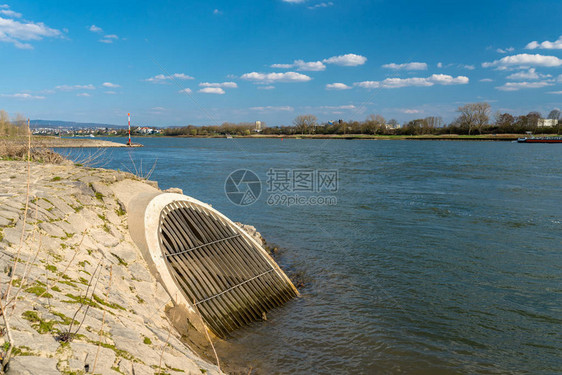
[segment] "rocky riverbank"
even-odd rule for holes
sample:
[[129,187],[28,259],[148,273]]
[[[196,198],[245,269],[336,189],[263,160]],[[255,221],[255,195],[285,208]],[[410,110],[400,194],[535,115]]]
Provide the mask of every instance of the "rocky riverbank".
[[[129,234],[125,206],[116,193],[116,187],[157,189],[156,183],[143,181],[128,173],[80,167],[68,162],[59,165],[35,163],[16,161],[0,161],[0,278],[4,315],[0,320],[0,343],[4,357],[13,343],[7,374],[83,374],[87,373],[110,374],[222,374],[218,367],[196,354],[175,330],[169,312],[172,306],[168,294],[151,274]],[[205,346],[200,342],[193,342],[193,346]]]

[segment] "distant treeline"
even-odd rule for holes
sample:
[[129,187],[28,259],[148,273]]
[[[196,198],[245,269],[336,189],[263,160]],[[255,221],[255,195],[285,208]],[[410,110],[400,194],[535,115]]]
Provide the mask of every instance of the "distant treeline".
[[[437,135],[450,134],[469,135],[492,134],[522,134],[528,131],[535,133],[556,134],[560,133],[560,125],[551,127],[539,126],[540,113],[534,112],[519,116],[498,112],[492,117],[490,113],[490,105],[486,103],[471,103],[457,109],[459,116],[449,124],[445,124],[440,116],[432,116],[411,120],[401,125],[394,119],[386,120],[382,115],[371,115],[364,121],[350,121],[340,120],[320,124],[314,115],[300,115],[295,118],[292,125],[268,127],[262,121],[260,134],[267,135],[297,135],[301,134],[342,135],[362,134],[367,135]],[[173,136],[193,136],[248,135],[256,133],[256,125],[252,123],[242,123],[236,124],[226,122],[219,126],[190,126],[163,129],[162,135]],[[549,119],[560,119],[560,110],[552,110],[548,116]]]

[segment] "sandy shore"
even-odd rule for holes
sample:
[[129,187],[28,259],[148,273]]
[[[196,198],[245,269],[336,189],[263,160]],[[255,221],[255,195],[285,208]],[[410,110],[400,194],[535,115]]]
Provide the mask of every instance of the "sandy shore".
[[106,148],[129,147],[142,147],[142,144],[135,143],[131,146],[127,146],[126,144],[92,138],[64,138],[41,136],[33,136],[32,141],[33,145],[49,148]]

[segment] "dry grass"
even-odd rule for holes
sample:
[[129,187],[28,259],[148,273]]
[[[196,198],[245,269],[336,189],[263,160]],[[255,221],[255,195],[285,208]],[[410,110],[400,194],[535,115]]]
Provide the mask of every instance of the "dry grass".
[[[0,160],[19,160],[23,161],[27,160],[29,146],[27,137],[17,136],[5,137],[0,138]],[[31,149],[30,156],[32,161],[43,162],[45,163],[58,164],[62,163],[65,159],[63,156],[46,147],[40,142],[34,140],[31,144]]]

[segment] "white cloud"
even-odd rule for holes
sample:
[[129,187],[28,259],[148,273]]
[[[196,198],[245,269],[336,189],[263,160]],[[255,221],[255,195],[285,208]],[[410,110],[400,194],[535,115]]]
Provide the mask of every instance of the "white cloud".
[[294,72],[276,73],[264,73],[252,72],[241,75],[241,79],[252,81],[256,83],[262,83],[264,84],[276,82],[306,82],[311,80],[312,78],[306,75],[299,73]]
[[145,79],[145,81],[153,83],[167,83],[167,81],[174,80],[187,80],[194,79],[194,77],[192,77],[183,73],[176,73],[167,76],[163,74],[156,75],[156,76]]
[[263,90],[271,90],[275,89],[275,86],[269,85],[267,86],[259,86],[256,88]]
[[221,94],[219,95],[225,94],[225,92],[222,88],[218,87],[207,87],[202,89],[201,89],[197,92],[209,94]]
[[79,93],[75,96],[82,97],[89,97],[92,96],[88,93]]
[[552,76],[550,75],[545,75],[536,73],[536,69],[535,68],[531,68],[527,71],[522,71],[515,73],[512,74],[506,77],[507,79],[514,80],[533,80],[543,78],[549,78]]
[[415,87],[428,87],[436,84],[441,85],[446,85],[465,84],[469,83],[469,78],[464,76],[453,77],[449,75],[441,74],[434,74],[429,77],[423,78],[413,77],[415,78],[388,78],[382,81],[366,81],[353,83],[356,86],[369,89],[378,88],[397,88],[414,86]]
[[22,14],[8,9],[1,9],[0,12],[0,14],[2,14],[8,17],[15,18],[21,18],[22,16]]
[[500,48],[496,49],[496,52],[503,54],[508,53],[514,51],[514,48],[512,47],[508,47],[510,48],[506,48],[504,49]]
[[307,0],[282,0],[283,2],[295,4],[303,3]]
[[562,95],[562,91],[550,91],[552,92],[547,92],[550,94]]
[[298,71],[323,71],[327,68],[326,67],[323,63],[319,61],[313,62],[306,62],[302,60],[295,60],[294,64]]
[[115,95],[118,94],[114,91],[106,91],[103,93],[110,95]]
[[116,88],[120,87],[120,85],[109,82],[105,82],[101,85],[104,87],[111,88]]
[[422,110],[412,109],[400,109],[400,112],[407,114],[419,114],[424,112]]
[[539,43],[537,41],[533,41],[527,44],[525,48],[528,49],[562,49],[562,34],[555,42],[546,41]]
[[167,109],[163,107],[153,107],[152,110],[155,111],[166,111]]
[[481,79],[478,81],[483,82],[493,82],[493,79],[487,78],[483,78],[485,79]]
[[317,107],[321,110],[353,110],[357,108],[355,105],[341,105],[339,106],[323,106]]
[[308,6],[307,8],[311,10],[317,9],[320,8],[325,8],[330,7],[334,5],[333,2],[321,2],[323,3],[319,3],[312,6]]
[[180,93],[185,93],[189,94],[193,92],[192,91],[190,88],[184,88],[184,89],[177,91]]
[[342,66],[354,66],[363,65],[367,60],[367,58],[363,56],[354,54],[344,54],[346,55],[334,56],[322,61],[327,64],[332,64]]
[[458,76],[455,78],[449,75],[441,74],[434,74],[427,79],[437,84],[446,85],[462,84],[466,84],[469,83],[469,78],[465,76]]
[[232,88],[236,88],[239,86],[234,82],[230,82],[214,83],[204,82],[199,84],[200,87],[213,87]]
[[503,91],[517,91],[521,89],[536,88],[540,88],[553,85],[554,84],[548,81],[536,81],[534,82],[508,82],[501,86],[496,87],[496,89]]
[[481,65],[486,68],[489,67],[495,67],[501,70],[511,67],[521,67],[536,66],[553,67],[562,66],[562,60],[557,57],[553,56],[548,56],[537,54],[519,54],[517,55],[507,56],[501,59],[490,62],[485,62]]
[[327,84],[326,87],[327,90],[345,90],[353,88],[343,83],[333,83],[331,84]]
[[100,42],[110,44],[117,40],[119,40],[119,38],[117,35],[113,34],[109,34],[102,37],[104,38],[99,40]]
[[294,108],[290,106],[265,106],[261,107],[251,107],[250,110],[262,112],[266,112],[283,111],[290,112],[294,111]]
[[461,65],[458,67],[470,70],[474,70],[475,68],[475,66],[473,65]]
[[95,88],[95,86],[91,84],[86,84],[88,85],[60,85],[55,87],[56,90],[64,91],[81,90],[94,90]]
[[221,13],[223,12],[218,9],[214,9],[213,12],[214,15],[218,15],[223,14]]
[[296,60],[291,64],[274,64],[270,66],[273,68],[282,69],[286,69],[295,68],[299,71],[322,71],[326,69],[326,67],[321,61],[311,62],[306,62],[302,60]]
[[45,96],[38,96],[32,95],[28,93],[18,93],[14,94],[0,94],[1,97],[11,98],[20,99],[24,99],[28,100],[35,99],[40,100],[45,99]]
[[5,42],[14,44],[15,47],[21,49],[30,49],[34,48],[31,44],[26,42],[34,40],[41,40],[47,37],[57,37],[61,36],[61,32],[59,30],[53,29],[40,22],[36,23],[29,21],[22,21],[22,22],[10,19],[0,17],[0,42]]
[[93,32],[98,33],[102,33],[103,31],[103,29],[92,24],[89,28],[90,31]]
[[396,70],[427,70],[427,64],[425,63],[416,62],[413,62],[409,63],[405,63],[401,64],[391,63],[383,65],[381,66],[384,68]]

